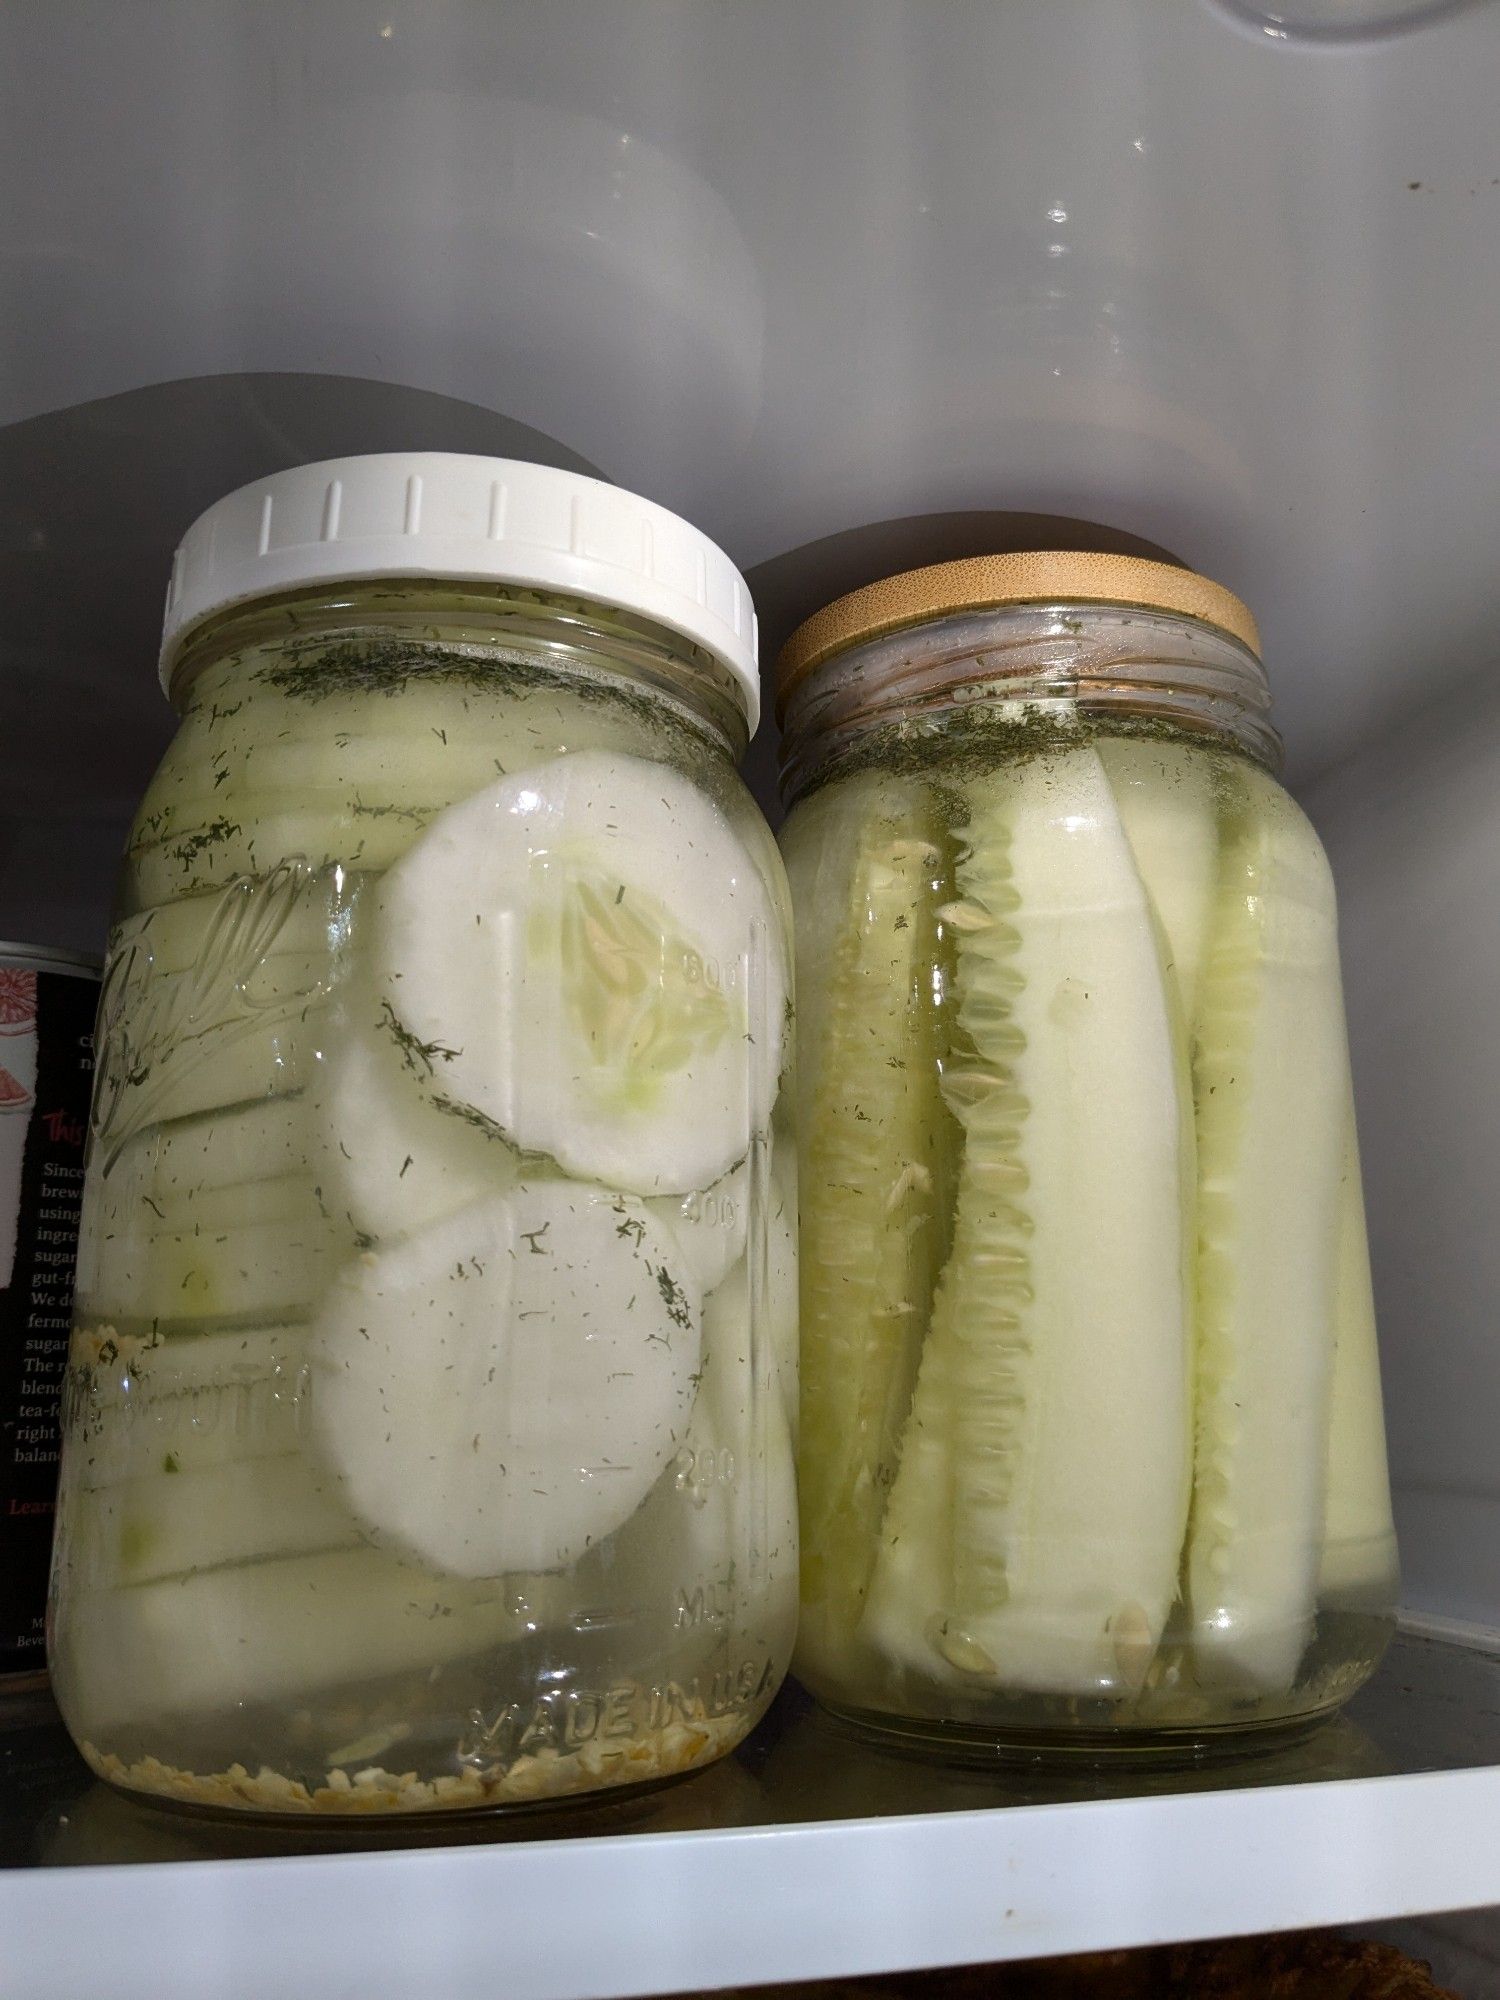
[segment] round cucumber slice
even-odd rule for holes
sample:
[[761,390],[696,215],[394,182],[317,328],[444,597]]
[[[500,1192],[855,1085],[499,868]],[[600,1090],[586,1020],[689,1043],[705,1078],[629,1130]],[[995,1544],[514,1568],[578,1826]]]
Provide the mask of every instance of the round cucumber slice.
[[392,1034],[396,1019],[361,988],[352,999],[338,1031],[329,1035],[316,1089],[318,1141],[323,1198],[331,1213],[356,1234],[380,1240],[402,1238],[490,1194],[507,1190],[517,1179],[518,1156],[494,1127],[462,1117],[463,1106],[431,1097],[418,1079],[424,1067]]
[[747,1243],[750,1182],[748,1162],[743,1162],[711,1187],[700,1192],[652,1198],[646,1206],[670,1229],[680,1247],[686,1268],[705,1297],[720,1285],[731,1268],[743,1255]]
[[433,1094],[488,1118],[523,1150],[550,1154],[570,1173],[642,1194],[683,1193],[712,1186],[740,1159],[769,1116],[778,1078],[787,982],[774,911],[764,880],[721,815],[696,787],[668,767],[623,755],[587,750],[504,780],[442,813],[381,884],[374,927],[377,997],[389,1005],[410,1053],[428,1069]]
[[58,1637],[59,1679],[82,1730],[97,1736],[149,1715],[223,1712],[226,1685],[246,1707],[303,1697],[392,1674],[418,1671],[527,1638],[537,1625],[567,1616],[567,1604],[550,1601],[546,1580],[528,1580],[526,1588],[435,1578],[377,1549],[349,1548],[238,1564],[121,1589],[79,1590],[72,1597]]
[[299,1453],[227,1459],[218,1464],[184,1472],[163,1467],[89,1495],[87,1504],[74,1510],[69,1552],[77,1582],[133,1586],[172,1576],[264,1559],[356,1545],[359,1537],[347,1510],[326,1489],[330,1482]]
[[477,1577],[565,1567],[632,1516],[685,1434],[699,1368],[701,1301],[673,1240],[641,1204],[602,1188],[554,1181],[487,1198],[382,1252],[365,1252],[331,1286],[311,1338],[314,1428],[370,1538],[451,1575]]
[[297,1318],[311,1311],[335,1248],[332,1230],[314,1206],[294,1220],[256,1221],[221,1227],[166,1228],[145,1232],[125,1231],[100,1241],[90,1270],[88,1290],[79,1290],[79,1307],[87,1318],[112,1320],[133,1332],[148,1327],[223,1328]]

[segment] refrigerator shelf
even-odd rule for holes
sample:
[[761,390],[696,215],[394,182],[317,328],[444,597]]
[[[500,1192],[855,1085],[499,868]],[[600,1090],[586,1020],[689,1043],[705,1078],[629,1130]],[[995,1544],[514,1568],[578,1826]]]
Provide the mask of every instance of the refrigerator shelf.
[[5,1799],[0,1914],[8,2000],[77,2000],[109,1966],[111,2000],[255,2000],[296,1989],[334,2000],[557,2000],[570,1995],[625,1996],[891,1971],[1405,1916],[1500,1902],[1500,1652],[1407,1630],[1349,1711],[1292,1746],[1205,1767],[1107,1773],[1069,1765],[938,1767],[852,1737],[791,1688],[737,1756],[687,1782],[585,1810],[381,1830],[244,1825],[133,1805],[90,1779],[44,1703],[0,1730],[0,1794]]

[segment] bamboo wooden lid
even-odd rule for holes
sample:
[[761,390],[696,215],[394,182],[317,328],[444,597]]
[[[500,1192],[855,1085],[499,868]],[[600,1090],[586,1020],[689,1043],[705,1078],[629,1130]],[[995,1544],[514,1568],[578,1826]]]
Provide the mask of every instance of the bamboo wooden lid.
[[1258,626],[1247,606],[1227,589],[1190,570],[1140,558],[1093,553],[1039,552],[970,558],[915,569],[866,586],[834,601],[798,627],[783,647],[776,665],[776,700],[779,714],[793,689],[820,664],[855,645],[900,628],[967,609],[1039,602],[1131,605],[1190,616],[1229,634],[1260,657]]

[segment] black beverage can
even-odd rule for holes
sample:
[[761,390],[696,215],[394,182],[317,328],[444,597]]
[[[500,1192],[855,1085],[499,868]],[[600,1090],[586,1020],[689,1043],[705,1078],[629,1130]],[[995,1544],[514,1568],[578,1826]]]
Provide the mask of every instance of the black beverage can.
[[60,1405],[66,1370],[93,1061],[93,1030],[98,995],[99,963],[64,951],[0,942],[0,1680],[10,1687],[45,1675],[45,1609],[58,1471]]

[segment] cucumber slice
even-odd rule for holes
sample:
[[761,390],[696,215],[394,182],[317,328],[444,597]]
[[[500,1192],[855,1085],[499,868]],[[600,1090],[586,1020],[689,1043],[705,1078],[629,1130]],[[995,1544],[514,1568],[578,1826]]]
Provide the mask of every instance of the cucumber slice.
[[221,1228],[242,1221],[292,1221],[317,1208],[317,1198],[311,1178],[296,1171],[308,1159],[305,1104],[294,1095],[153,1128],[127,1143],[91,1181],[86,1192],[76,1275],[77,1293],[85,1302],[99,1297],[101,1258],[117,1267],[122,1245],[163,1229]]
[[494,1122],[523,1150],[550,1154],[569,1172],[645,1195],[708,1188],[732,1167],[767,1121],[777,1085],[786,985],[771,897],[728,824],[695,786],[664,765],[588,751],[505,781],[445,812],[384,882],[378,900],[376,989],[431,1075],[433,1092]]
[[192,1188],[143,1201],[147,1221],[155,1221],[166,1234],[203,1234],[213,1236],[253,1224],[298,1224],[318,1207],[318,1186],[311,1174],[302,1173],[214,1188]]
[[511,772],[510,761],[495,753],[487,732],[476,733],[471,722],[449,716],[446,728],[413,729],[399,736],[325,735],[252,743],[234,764],[224,784],[210,789],[199,770],[165,808],[173,815],[172,824],[256,810],[259,799],[297,800],[306,806],[367,819],[414,817],[418,826],[451,803]]
[[500,1133],[479,1117],[464,1118],[462,1104],[435,1098],[421,1085],[427,1067],[402,1044],[394,1015],[379,1006],[361,980],[351,994],[340,1021],[330,1030],[316,1090],[320,1181],[328,1208],[358,1235],[385,1242],[410,1235],[490,1194],[504,1192],[518,1179],[519,1157]]
[[311,1076],[322,1037],[322,1006],[310,1004],[307,1008],[222,1019],[157,1046],[150,1059],[127,1072],[110,1069],[107,1081],[97,1086],[92,1119],[106,1174],[111,1173],[122,1148],[151,1128],[301,1093]]
[[1209,748],[1124,738],[1103,740],[1097,745],[1135,861],[1166,938],[1185,1022],[1197,1019],[1198,994],[1217,876],[1218,846],[1216,775],[1223,762]]
[[[788,1142],[771,1146],[772,1163],[767,1176],[767,1218],[763,1235],[764,1259],[755,1290],[774,1363],[776,1384],[789,1430],[795,1435],[799,1398],[798,1317],[798,1265],[795,1150]],[[747,1161],[721,1187],[733,1185],[736,1214],[727,1212],[716,1222],[710,1209],[685,1231],[676,1230],[686,1266],[705,1293],[705,1328],[711,1306],[719,1329],[738,1319],[748,1327],[751,1314],[747,1214],[751,1174]],[[678,1205],[674,1197],[648,1200],[646,1208],[675,1217]],[[724,1263],[723,1246],[726,1238],[738,1243],[737,1254],[731,1264]],[[715,1272],[711,1286],[704,1274]]]
[[430,1667],[525,1637],[545,1616],[561,1612],[559,1580],[472,1583],[432,1576],[376,1549],[350,1549],[216,1569],[134,1587],[72,1594],[59,1634],[56,1681],[71,1724],[80,1735],[96,1738],[129,1722],[224,1710],[227,1694],[246,1708]]
[[359,670],[366,662],[381,672],[389,642],[376,642],[351,672],[332,664],[316,696],[305,704],[279,690],[254,695],[236,715],[186,717],[181,733],[184,756],[153,783],[146,814],[199,796],[219,802],[226,793],[339,793],[382,801],[407,788],[442,806],[500,776],[510,775],[557,755],[589,749],[625,750],[648,757],[657,751],[671,712],[665,706],[645,705],[608,678],[584,679],[563,671],[539,680],[535,657],[503,662],[490,647],[468,655],[459,677],[448,676],[441,661],[417,665],[399,682],[378,689]]
[[1319,1599],[1354,1600],[1362,1608],[1382,1608],[1396,1604],[1399,1565],[1391,1503],[1375,1315],[1357,1139],[1351,1093],[1346,1124],[1339,1202],[1338,1243],[1323,1539],[1318,1579]]
[[920,1341],[942,1252],[939,1203],[951,1125],[940,1096],[933,966],[939,959],[939,911],[950,891],[935,814],[914,788],[899,822],[883,816],[863,829],[824,1006],[821,1083],[804,1128],[801,1264],[803,1347],[801,1375],[802,1643],[805,1656],[837,1659],[846,1647],[863,1608],[916,1372]]
[[128,1228],[101,1238],[90,1269],[88,1290],[79,1295],[84,1317],[111,1321],[127,1329],[187,1322],[204,1329],[308,1315],[327,1280],[336,1245],[329,1225],[313,1206],[295,1219],[142,1233]]
[[80,1566],[74,1573],[74,1586],[131,1585],[228,1564],[350,1546],[360,1540],[352,1518],[301,1453],[231,1460],[195,1471],[165,1470],[104,1488],[77,1511],[71,1546]]
[[797,1045],[796,1075],[801,1132],[807,1133],[818,1091],[827,1040],[826,1017],[834,987],[834,961],[847,932],[855,893],[855,873],[868,827],[885,825],[895,834],[921,812],[920,791],[910,781],[877,773],[858,773],[825,786],[794,806],[781,833],[781,849],[790,887],[795,934]]
[[275,1185],[296,1176],[307,1168],[309,1112],[305,1101],[281,1095],[263,1102],[209,1112],[191,1120],[159,1127],[139,1141],[120,1162],[114,1173],[136,1180],[163,1206],[179,1200],[193,1200],[251,1185]]
[[284,870],[275,880],[243,881],[230,890],[181,897],[121,922],[110,936],[111,955],[134,946],[153,978],[200,972],[212,981],[222,974],[232,987],[263,965],[277,990],[294,989],[296,977],[285,968],[292,964],[313,967],[321,954],[325,964],[304,981],[309,987],[326,974],[328,954],[340,944],[361,880],[348,876],[342,884]]
[[100,1341],[114,1359],[93,1369],[80,1421],[71,1429],[67,1443],[65,1483],[89,1490],[164,1474],[210,1471],[227,1462],[282,1455],[298,1450],[307,1434],[306,1327],[266,1326],[226,1333],[158,1336],[154,1344]]
[[311,1343],[315,1429],[369,1535],[448,1574],[477,1577],[566,1566],[633,1515],[683,1437],[699,1365],[701,1304],[673,1241],[641,1204],[599,1187],[556,1181],[488,1198],[387,1250],[367,1253],[344,1269],[324,1303]]
[[1272,1695],[1289,1689],[1311,1634],[1323,1516],[1340,1178],[1346,1129],[1346,1062],[1332,879],[1316,835],[1273,781],[1246,767],[1229,780],[1216,899],[1205,964],[1193,1064],[1200,1179],[1198,1386],[1193,1509],[1186,1553],[1197,1674],[1207,1683]]
[[704,1305],[701,1378],[681,1444],[644,1503],[602,1552],[594,1551],[575,1574],[580,1594],[604,1590],[617,1602],[630,1605],[638,1629],[672,1631],[676,1678],[736,1671],[747,1657],[786,1657],[796,1614],[795,1479],[788,1428],[769,1379],[766,1356],[751,1349],[746,1267],[742,1260]]
[[111,1170],[121,1147],[147,1127],[299,1090],[316,1055],[325,999],[333,987],[352,915],[356,886],[343,878],[318,877],[290,861],[257,880],[240,879],[220,894],[144,912],[116,926],[101,998],[93,1119],[95,1137]]
[[1175,1598],[1188,1490],[1189,1303],[1183,1220],[1192,1149],[1178,1085],[1183,1063],[1153,918],[1098,755],[1082,748],[1010,771],[998,796],[976,801],[958,874],[958,1044],[943,1085],[965,1131],[952,1251],[938,1290],[863,1631],[889,1657],[937,1678],[1080,1696],[1138,1689]]
[[790,1428],[774,1353],[757,1347],[746,1265],[740,1263],[705,1304],[703,1316],[703,1382],[694,1412],[691,1436],[696,1449],[697,1498],[717,1497],[721,1511],[703,1524],[702,1538],[710,1567],[716,1558],[738,1610],[754,1621],[767,1596],[785,1582],[789,1614],[796,1615],[793,1597],[797,1544],[796,1480]]
[[679,1245],[684,1265],[703,1296],[715,1290],[744,1254],[748,1235],[750,1180],[748,1163],[743,1161],[709,1189],[680,1196],[652,1197],[645,1206],[669,1229]]
[[293,859],[309,873],[321,874],[339,868],[360,873],[384,870],[405,853],[440,807],[384,810],[378,805],[316,803],[295,792],[246,797],[241,807],[221,799],[165,812],[161,831],[133,841],[126,854],[125,879],[131,901],[144,910],[266,877],[267,872]]

